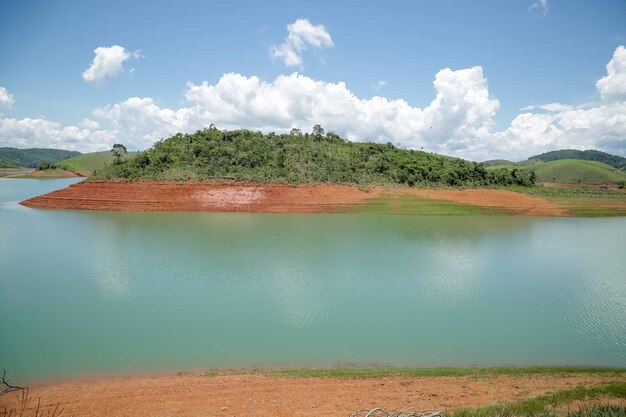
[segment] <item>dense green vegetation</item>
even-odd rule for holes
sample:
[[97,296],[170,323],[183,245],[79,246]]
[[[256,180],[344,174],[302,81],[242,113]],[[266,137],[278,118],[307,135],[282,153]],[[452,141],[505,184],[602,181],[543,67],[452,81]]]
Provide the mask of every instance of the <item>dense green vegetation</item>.
[[17,168],[18,166],[18,165],[12,162],[0,159],[0,168]]
[[488,170],[481,164],[425,152],[400,149],[391,144],[349,142],[332,133],[323,134],[321,128],[314,134],[303,134],[294,129],[291,134],[274,135],[246,130],[224,131],[210,128],[191,134],[179,134],[158,142],[151,148],[119,163],[115,163],[94,173],[94,178],[110,180],[223,180],[292,183],[341,183],[363,185],[385,184],[406,185],[486,186],[515,184],[528,185],[533,183],[533,174],[514,169]]
[[582,151],[578,150],[566,149],[564,150],[553,151],[530,157],[529,160],[534,160],[546,162],[567,159],[572,159],[592,161],[602,162],[615,168],[625,170],[626,168],[626,158],[618,156],[595,150],[588,150]]
[[[59,161],[56,165],[60,168],[77,172],[86,176],[91,175],[94,171],[104,169],[107,165],[111,165],[115,161],[115,157],[111,151],[104,151],[100,152],[89,153],[83,154]],[[128,156],[124,155],[120,157],[123,159]]]
[[22,149],[7,147],[2,147],[0,150],[0,159],[10,162],[22,167],[36,168],[40,162],[45,161],[56,162],[74,156],[80,155],[80,152],[55,149],[39,148]]
[[52,162],[48,161],[41,161],[37,166],[37,170],[43,171],[46,170],[52,170],[56,169],[56,165]]

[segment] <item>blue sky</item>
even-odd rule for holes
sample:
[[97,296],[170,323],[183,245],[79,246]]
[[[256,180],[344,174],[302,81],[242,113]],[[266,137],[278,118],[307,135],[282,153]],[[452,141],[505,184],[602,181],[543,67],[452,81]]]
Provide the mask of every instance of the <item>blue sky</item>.
[[[220,2],[166,1],[0,2],[0,86],[8,97],[0,108],[0,146],[52,146],[86,151],[109,148],[112,142],[124,141],[138,150],[177,130],[190,131],[212,122],[223,128],[241,127],[280,131],[295,126],[307,129],[313,120],[351,139],[389,141],[411,148],[422,148],[474,159],[502,156],[522,160],[530,153],[561,147],[594,147],[624,155],[626,151],[626,121],[614,121],[624,109],[626,89],[619,46],[626,44],[626,1],[519,0],[509,1],[445,1],[368,2],[364,1],[226,1]],[[86,80],[82,74],[93,64],[95,48],[118,45],[130,56],[121,63],[123,69],[97,80]],[[297,51],[303,64],[289,66],[281,56],[272,56],[272,48],[285,44],[289,25],[302,18],[308,25],[294,35],[304,42],[304,49]],[[251,76],[266,84],[267,96],[257,98],[259,106],[244,109],[228,99],[228,90],[251,94],[244,85]],[[270,106],[279,99],[292,106],[298,94],[317,105],[301,108],[310,114],[287,114],[280,120],[270,118],[260,106]],[[617,73],[608,82],[612,94],[603,97],[596,83],[605,76],[613,56]],[[582,110],[590,117],[586,132],[566,121],[577,118],[562,112]],[[386,128],[359,126],[355,120],[373,113],[388,117],[377,121]],[[298,72],[303,78],[287,87],[275,85],[276,78]],[[319,28],[332,42],[318,46],[305,40]],[[435,103],[437,91],[433,85],[437,73],[447,67],[454,73],[442,75],[441,100]],[[536,107],[553,102],[569,107],[547,113],[553,118],[545,121],[546,110]],[[331,88],[343,82],[342,97],[351,93],[357,100],[337,100]],[[537,116],[522,120],[523,133],[512,123],[525,111]],[[190,99],[190,86],[202,86],[206,80],[206,87],[196,99]],[[230,106],[238,107],[227,115],[212,106]],[[374,95],[387,98],[388,104],[368,102]],[[239,74],[246,79],[222,79],[224,74]],[[318,84],[314,92],[305,89],[309,80]],[[217,92],[210,89],[222,80],[225,85]],[[479,67],[481,73],[455,73]],[[485,93],[487,97],[475,102],[471,97]],[[405,108],[393,100],[405,100]],[[598,108],[606,116],[598,120]],[[151,100],[128,102],[132,98]],[[551,133],[542,139],[541,131]]]

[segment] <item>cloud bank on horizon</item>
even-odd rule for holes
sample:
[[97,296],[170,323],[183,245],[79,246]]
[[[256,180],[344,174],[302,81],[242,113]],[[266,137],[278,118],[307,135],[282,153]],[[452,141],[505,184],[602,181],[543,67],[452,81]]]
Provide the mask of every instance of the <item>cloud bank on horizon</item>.
[[[0,145],[21,147],[55,147],[86,152],[109,149],[113,143],[124,143],[130,149],[146,149],[157,140],[179,132],[192,132],[214,124],[220,128],[286,132],[295,127],[307,131],[316,123],[351,140],[389,142],[411,149],[418,149],[476,160],[499,158],[521,160],[533,154],[564,148],[587,149],[594,148],[626,156],[626,49],[619,45],[608,63],[606,75],[596,82],[599,99],[595,102],[577,106],[561,103],[551,103],[524,107],[505,130],[495,130],[494,117],[501,103],[489,91],[488,81],[481,66],[455,70],[445,68],[436,73],[433,83],[435,95],[431,102],[422,108],[410,105],[407,101],[376,96],[369,98],[358,98],[344,82],[328,82],[314,79],[297,72],[279,76],[270,81],[237,73],[225,73],[214,85],[205,80],[199,84],[188,82],[185,91],[185,104],[178,108],[161,107],[152,97],[130,97],[124,101],[93,109],[91,118],[74,125],[65,125],[43,118],[11,118],[0,116]],[[314,26],[304,18],[288,25],[288,34],[283,43],[270,49],[270,54],[288,66],[303,67],[303,50],[334,46],[331,36],[323,25]],[[96,48],[93,63],[83,74],[84,81],[96,82],[124,73],[123,62],[140,55],[116,45]],[[15,99],[4,87],[0,87],[0,106],[10,108]],[[379,81],[377,91],[384,86],[384,81]]]

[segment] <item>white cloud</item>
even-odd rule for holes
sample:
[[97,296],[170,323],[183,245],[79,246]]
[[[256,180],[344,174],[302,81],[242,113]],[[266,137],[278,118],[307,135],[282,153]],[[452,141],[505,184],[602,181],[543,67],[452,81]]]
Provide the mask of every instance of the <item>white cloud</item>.
[[[99,47],[94,50],[95,56],[89,68],[83,72],[82,76],[85,81],[90,82],[100,82],[107,78],[116,76],[124,72],[123,63],[132,58],[138,58],[142,56],[140,51],[131,52],[118,45],[114,45],[110,47]],[[131,73],[135,70],[132,68]]]
[[95,110],[92,115],[107,122],[119,140],[131,149],[144,149],[160,138],[168,137],[178,132],[188,132],[192,127],[190,121],[191,109],[185,108],[174,110],[158,107],[151,98],[144,98],[132,97],[123,102]]
[[84,118],[80,123],[79,126],[86,129],[95,130],[99,129],[100,127],[99,123],[93,120],[88,118]]
[[99,130],[93,130],[72,126],[62,126],[61,124],[44,119],[36,119],[26,118],[22,119],[6,118],[0,118],[0,142],[5,146],[12,146],[21,148],[32,147],[47,147],[83,151],[92,151],[110,149],[109,143],[114,141],[114,132]]
[[352,140],[390,141],[408,148],[419,149],[477,160],[500,158],[520,160],[537,153],[564,148],[588,149],[595,148],[626,156],[626,100],[622,94],[623,84],[619,81],[624,73],[623,67],[617,64],[624,48],[619,46],[607,69],[608,75],[598,82],[598,90],[603,100],[576,106],[559,103],[551,103],[525,107],[506,129],[495,132],[493,119],[500,102],[490,94],[487,81],[480,66],[458,70],[444,69],[438,72],[433,83],[435,96],[426,107],[415,107],[400,99],[393,100],[378,96],[368,99],[356,97],[343,82],[333,83],[313,79],[298,73],[280,76],[269,82],[235,73],[224,74],[214,85],[204,81],[198,84],[188,83],[185,93],[187,105],[177,109],[161,107],[151,98],[132,97],[123,102],[96,109],[92,115],[95,120],[86,119],[78,126],[65,126],[43,119],[0,119],[0,144],[11,146],[49,146],[86,151],[109,148],[114,143],[123,142],[131,149],[145,149],[157,140],[178,132],[192,132],[206,127],[213,123],[220,128],[245,128],[265,131],[288,132],[293,126],[309,132],[314,123]]
[[532,13],[536,13],[542,16],[546,16],[548,9],[548,0],[537,0],[530,6],[528,10]]
[[603,100],[607,101],[622,100],[626,100],[626,48],[623,46],[619,46],[615,51],[613,56],[607,65],[607,75],[596,82],[596,86],[600,93]]
[[413,107],[403,100],[391,100],[381,97],[362,99],[355,96],[343,82],[331,83],[315,80],[297,73],[279,76],[271,82],[265,82],[254,76],[248,77],[234,73],[224,74],[214,86],[205,81],[198,85],[189,82],[186,93],[190,107],[174,110],[159,108],[152,99],[131,98],[125,102],[97,110],[94,115],[111,123],[115,129],[134,139],[137,145],[149,146],[158,136],[164,137],[178,131],[193,131],[214,123],[222,128],[246,128],[265,131],[288,131],[294,126],[308,131],[316,122],[353,140],[392,141],[410,147],[424,147],[437,152],[452,153],[472,145],[472,141],[487,135],[499,102],[490,96],[481,66],[468,69],[455,71],[444,69],[437,74],[434,83],[437,95],[428,107],[422,108]]
[[297,67],[303,68],[302,53],[310,46],[317,49],[334,46],[332,39],[325,27],[321,24],[314,26],[306,19],[297,19],[295,22],[287,26],[288,34],[283,43],[270,48],[270,54],[273,58],[282,59],[286,66]]
[[543,110],[550,112],[557,112],[570,110],[573,108],[571,105],[567,105],[559,103],[546,103],[548,104],[536,105],[532,105],[526,106],[520,109],[520,111],[526,111],[538,109]]
[[0,86],[0,105],[9,108],[11,108],[15,101],[13,95],[9,93],[7,89],[4,87]]
[[379,91],[387,85],[387,82],[383,80],[380,80],[373,84],[372,85],[372,89],[373,87],[375,91]]

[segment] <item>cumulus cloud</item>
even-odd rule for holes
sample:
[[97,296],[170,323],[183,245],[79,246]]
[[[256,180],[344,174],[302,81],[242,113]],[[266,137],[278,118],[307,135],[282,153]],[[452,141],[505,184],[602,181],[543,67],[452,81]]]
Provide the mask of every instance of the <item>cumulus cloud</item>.
[[287,26],[288,34],[283,43],[279,45],[272,46],[270,49],[270,55],[274,58],[283,60],[285,66],[298,67],[303,68],[303,61],[302,54],[309,46],[318,49],[334,46],[332,39],[325,27],[321,24],[314,26],[306,19],[297,19],[295,22]]
[[[89,68],[83,72],[82,76],[85,81],[90,82],[100,82],[107,78],[116,76],[124,72],[123,63],[133,57],[136,58],[142,56],[140,51],[131,52],[118,45],[114,45],[110,47],[99,47],[94,50],[95,56]],[[131,72],[135,70],[132,68]]]
[[615,51],[613,56],[607,65],[607,75],[596,82],[596,86],[601,95],[602,99],[606,101],[622,101],[626,100],[626,48],[623,46],[619,46]]
[[212,123],[224,128],[246,128],[265,131],[289,131],[294,126],[307,131],[317,122],[353,140],[391,141],[409,147],[424,147],[437,152],[450,153],[473,146],[476,139],[488,135],[493,116],[499,105],[498,100],[489,95],[487,82],[480,67],[454,71],[445,68],[437,74],[434,83],[437,93],[435,99],[425,108],[412,107],[405,100],[391,100],[381,97],[362,99],[354,95],[343,82],[332,83],[316,80],[297,73],[279,76],[271,82],[265,82],[254,76],[248,77],[234,73],[224,74],[214,86],[205,81],[197,85],[189,82],[185,97],[191,106],[173,110],[160,107],[150,98],[131,98],[125,102],[95,110],[94,116],[108,121],[117,131],[122,132],[138,146],[149,146],[158,136],[166,136],[179,131],[191,131],[205,127]]
[[21,148],[32,147],[50,147],[70,150],[91,151],[110,149],[109,144],[115,139],[114,132],[103,130],[92,130],[71,125],[67,126],[41,118],[34,119],[28,118],[21,119],[9,118],[0,118],[0,142],[5,146],[12,146]]
[[10,146],[53,146],[84,151],[107,149],[114,143],[123,142],[132,149],[145,149],[159,139],[177,132],[191,132],[214,124],[221,128],[245,128],[264,131],[287,132],[294,127],[307,131],[316,123],[351,140],[389,142],[415,149],[419,149],[477,160],[500,158],[520,160],[537,153],[564,148],[588,149],[597,148],[626,156],[626,98],[622,95],[624,66],[616,64],[621,58],[624,47],[619,47],[607,68],[607,76],[597,82],[600,101],[577,106],[555,103],[527,106],[504,130],[496,131],[493,119],[501,103],[490,93],[487,80],[480,66],[460,70],[442,69],[435,76],[433,83],[435,94],[428,106],[416,107],[401,99],[393,100],[378,96],[367,99],[357,97],[344,82],[332,83],[314,79],[295,72],[289,75],[281,75],[270,81],[234,73],[225,74],[214,84],[204,81],[198,84],[188,82],[185,95],[188,104],[176,110],[161,106],[151,98],[132,97],[123,102],[96,109],[90,119],[83,120],[79,126],[65,126],[43,119],[0,119],[0,143]]
[[0,106],[11,108],[14,103],[14,99],[13,95],[9,93],[7,89],[4,87],[0,86]]
[[544,16],[547,14],[548,8],[548,0],[537,0],[528,8],[529,12],[538,14],[539,15]]

